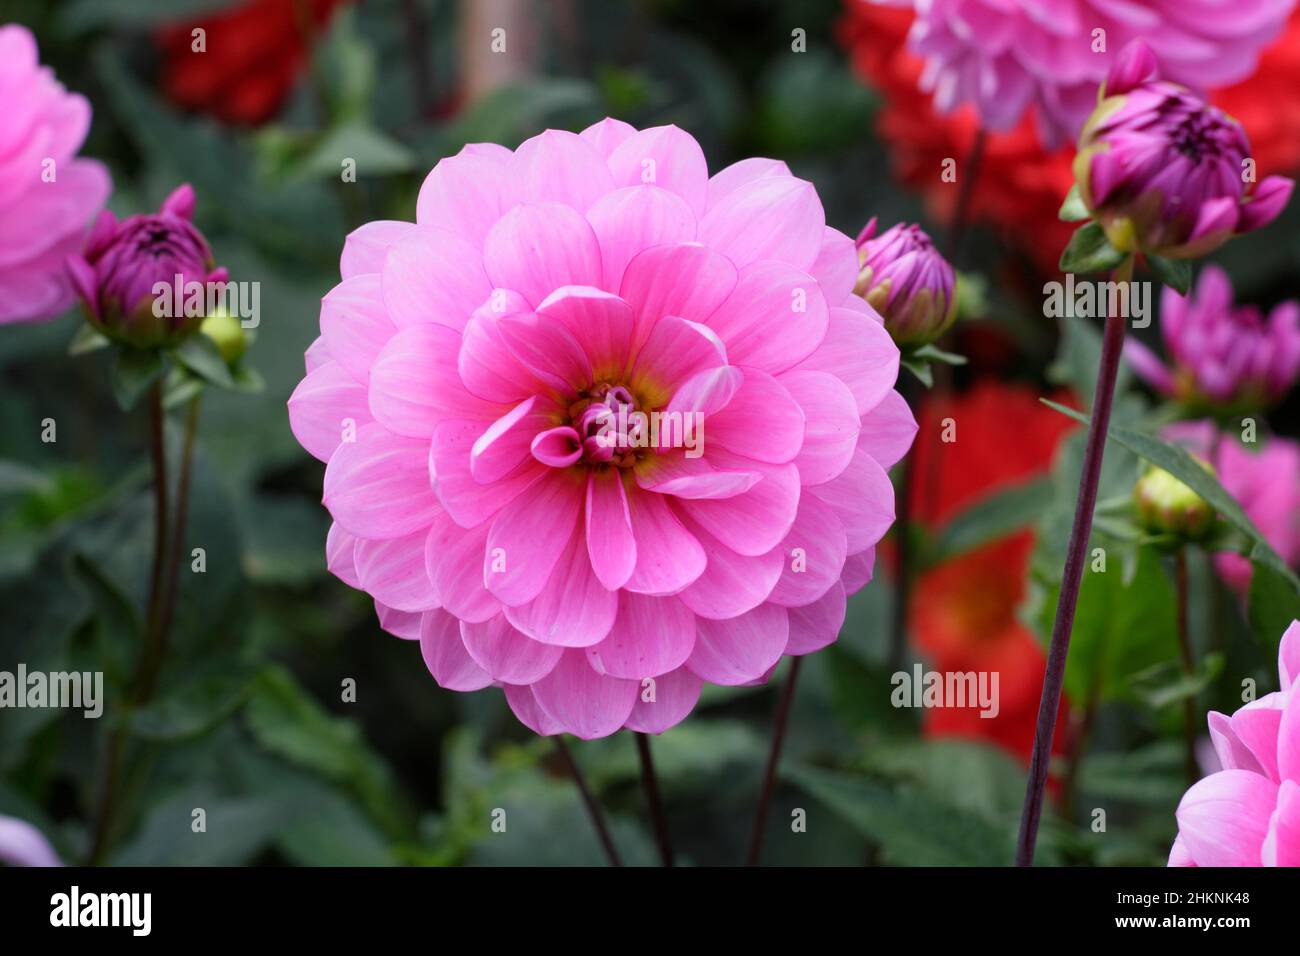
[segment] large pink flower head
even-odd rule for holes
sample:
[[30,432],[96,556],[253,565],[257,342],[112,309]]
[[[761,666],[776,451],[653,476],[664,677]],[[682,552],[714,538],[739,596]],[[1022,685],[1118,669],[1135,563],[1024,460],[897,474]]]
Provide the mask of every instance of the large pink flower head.
[[0,26],[0,149],[0,324],[17,321],[48,319],[71,305],[74,296],[63,261],[79,248],[88,223],[107,198],[112,186],[109,175],[100,163],[76,157],[90,127],[91,108],[85,97],[67,92],[49,68],[40,65],[35,38],[26,28],[15,25]]
[[1175,258],[1195,258],[1208,254],[1233,236],[1258,229],[1275,219],[1292,195],[1294,180],[1272,175],[1255,185],[1249,143],[1240,124],[1183,86],[1157,79],[1157,62],[1145,44],[1137,40],[1119,55],[1102,89],[1102,98],[1082,129],[1073,166],[1081,198],[1117,250]]
[[[1177,423],[1164,429],[1163,436],[1182,445],[1210,462],[1224,488],[1235,498],[1281,558],[1291,567],[1300,567],[1300,442],[1274,435],[1247,446],[1230,434],[1219,435],[1211,421]],[[1244,599],[1248,590],[1252,571],[1250,561],[1239,553],[1220,553],[1215,556],[1216,571]]]
[[1231,282],[1221,268],[1206,265],[1193,292],[1184,298],[1168,286],[1162,292],[1160,328],[1172,368],[1166,365],[1147,348],[1132,339],[1126,343],[1126,355],[1137,373],[1157,390],[1196,411],[1230,414],[1263,409],[1278,402],[1295,383],[1300,371],[1300,303],[1293,300],[1276,305],[1267,316],[1255,305],[1234,305]]
[[921,86],[934,92],[936,106],[945,113],[966,102],[973,105],[984,128],[1003,131],[1013,128],[1030,106],[1035,108],[1044,142],[1050,147],[1074,138],[1095,104],[1097,88],[1117,52],[1139,37],[1151,45],[1171,80],[1200,90],[1213,89],[1243,80],[1253,73],[1260,53],[1279,32],[1296,0],[964,0],[873,0],[892,6],[915,6],[916,18],[908,41],[912,49],[927,60]]
[[1210,737],[1222,769],[1198,781],[1183,795],[1176,812],[1179,831],[1170,853],[1169,866],[1235,867],[1246,866],[1300,866],[1300,693],[1296,689],[1300,676],[1300,621],[1293,621],[1281,639],[1278,664],[1280,690],[1246,704],[1230,716],[1211,711],[1208,720]]
[[386,630],[419,641],[429,670],[441,686],[465,692],[499,684],[518,718],[537,733],[601,737],[622,728],[660,733],[692,710],[704,680],[725,686],[764,681],[784,654],[806,654],[836,639],[848,596],[870,579],[876,543],[893,520],[893,492],[885,470],[905,453],[917,426],[894,388],[900,354],[873,310],[852,293],[858,265],[853,241],[827,226],[816,191],[776,160],[748,159],[709,177],[699,144],[676,126],[642,130],[608,119],[578,134],[550,130],[511,150],[474,144],[436,165],[420,192],[415,223],[374,222],[351,234],[342,253],[342,282],[323,299],[320,340],[308,351],[309,373],[289,401],[290,424],[306,449],[326,462],[324,502],[335,520],[326,548],[336,575],[373,595]]

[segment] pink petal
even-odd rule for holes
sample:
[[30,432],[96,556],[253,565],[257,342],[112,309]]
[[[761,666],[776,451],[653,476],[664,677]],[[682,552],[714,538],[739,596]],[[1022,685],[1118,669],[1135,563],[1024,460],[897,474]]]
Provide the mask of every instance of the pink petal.
[[1276,739],[1276,761],[1277,779],[1300,781],[1300,694],[1292,691],[1287,696]]
[[451,232],[421,226],[392,246],[384,263],[382,278],[383,299],[392,320],[400,329],[435,323],[459,332],[466,324],[471,313],[480,306],[492,291],[479,250]]
[[777,379],[757,369],[747,369],[742,384],[728,405],[708,418],[706,441],[712,446],[720,446],[737,454],[774,464],[790,462],[798,455],[804,439],[805,416],[798,403]]
[[588,478],[585,506],[585,527],[588,552],[596,577],[607,589],[616,590],[624,585],[634,570],[637,560],[637,551],[623,479],[619,469],[592,470]]
[[409,222],[386,220],[378,220],[366,223],[349,234],[346,238],[340,260],[340,272],[343,279],[365,274],[381,274],[390,247],[410,235],[417,228]]
[[460,335],[446,326],[427,324],[404,329],[393,336],[372,365],[370,379],[369,404],[374,417],[392,432],[414,438],[430,438],[441,422],[451,420],[477,420],[487,424],[506,412],[506,406],[481,400],[466,390],[460,379],[457,364]]
[[855,452],[847,469],[832,481],[807,489],[810,494],[829,506],[843,525],[847,538],[849,553],[856,553],[874,545],[885,535],[895,518],[895,499],[893,485],[884,469],[867,453],[860,449]]
[[577,339],[560,320],[543,314],[524,312],[501,317],[496,323],[502,339],[511,354],[538,380],[568,398],[575,398],[579,392],[589,387],[594,381],[590,360]]
[[694,138],[676,126],[670,125],[645,129],[624,140],[608,157],[607,163],[617,186],[630,186],[644,184],[657,185],[681,197],[697,217],[704,215],[708,181],[707,164],[702,150]]
[[562,648],[541,643],[530,638],[513,627],[502,614],[484,622],[476,623],[460,622],[461,640],[472,659],[496,681],[512,684],[530,684],[542,678],[554,668],[563,652]]
[[837,581],[821,598],[809,605],[789,608],[789,640],[784,653],[796,656],[812,653],[822,649],[835,641],[845,620],[847,601],[846,591],[842,583]]
[[598,643],[608,634],[614,622],[619,602],[619,592],[604,587],[593,570],[587,553],[583,531],[578,526],[572,533],[548,580],[536,598],[524,604],[506,608],[506,617],[519,630],[538,641],[555,646],[584,647]]
[[618,290],[629,261],[645,249],[664,244],[692,241],[697,237],[696,217],[682,196],[653,185],[638,185],[617,189],[603,197],[586,213],[600,246],[603,265],[603,290]]
[[561,725],[546,714],[538,704],[530,686],[506,685],[504,689],[508,705],[518,720],[533,732],[543,736],[552,736],[563,732]]
[[633,391],[640,394],[645,405],[653,409],[666,405],[678,387],[690,378],[708,370],[727,364],[726,352],[718,338],[705,326],[674,316],[663,317],[651,328],[643,346],[637,354],[629,384]]
[[1283,780],[1279,790],[1277,806],[1270,820],[1269,827],[1261,852],[1263,866],[1282,867],[1300,867],[1300,783],[1293,779]]
[[699,678],[685,667],[680,667],[674,671],[643,681],[631,714],[625,725],[630,730],[641,733],[659,734],[680,722],[692,711],[698,701],[702,684]]
[[633,535],[636,543],[636,565],[624,586],[627,590],[644,594],[669,594],[677,592],[698,578],[705,568],[706,560],[703,548],[678,519],[663,496],[638,489],[630,490],[627,497]]
[[355,567],[362,588],[378,600],[395,610],[413,612],[436,608],[441,605],[426,570],[425,554],[428,531],[423,528],[409,535],[380,541],[359,540],[355,549]]
[[814,371],[791,371],[783,374],[777,379],[803,410],[806,423],[802,447],[794,461],[800,472],[801,480],[805,486],[816,486],[832,480],[846,469],[855,452],[861,427],[853,395],[842,381],[829,373]]
[[326,538],[326,559],[327,569],[347,585],[358,590],[362,588],[355,564],[355,551],[358,539],[344,530],[336,523],[332,523]]
[[530,396],[494,422],[474,440],[470,450],[469,467],[474,480],[480,484],[491,484],[504,478],[528,460],[533,437],[551,425],[552,417],[549,412],[537,410],[543,404],[534,396]]
[[502,188],[501,210],[507,210],[519,203],[562,203],[579,212],[584,212],[602,196],[614,188],[615,184],[603,157],[589,142],[570,132],[547,130],[521,144],[507,165]]
[[743,371],[735,366],[720,366],[699,373],[683,382],[674,393],[667,408],[670,413],[678,412],[685,413],[697,412],[707,418],[730,403],[745,380]]
[[1293,621],[1280,639],[1278,669],[1281,689],[1286,692],[1300,677],[1300,621]]
[[759,179],[770,177],[790,178],[791,174],[787,165],[782,161],[756,157],[741,160],[721,170],[709,180],[707,208],[711,209],[736,189]]
[[628,123],[608,117],[582,130],[579,137],[592,145],[603,158],[607,158],[617,146],[637,132],[635,128]]
[[394,435],[377,423],[369,423],[358,430],[355,442],[343,442],[328,462],[324,478],[324,503],[339,525],[359,537],[377,539],[398,538],[426,527],[441,510],[431,485],[427,466],[428,442]]
[[828,226],[824,230],[822,242],[817,258],[808,271],[818,281],[828,304],[839,305],[851,294],[859,275],[859,258],[854,241],[840,231]]
[[379,601],[375,601],[375,610],[381,629],[390,634],[404,640],[419,640],[422,628],[423,612],[409,612],[396,610],[385,605]]
[[541,592],[562,553],[577,522],[584,492],[584,476],[579,472],[548,470],[540,480],[502,509],[493,520],[482,565],[484,578],[489,590],[506,605],[518,605],[532,600]]
[[842,575],[842,582],[848,595],[856,594],[872,580],[875,558],[875,548],[869,548],[864,551],[854,554],[850,554],[846,560]]
[[1294,189],[1294,179],[1278,176],[1269,176],[1260,182],[1248,201],[1241,207],[1241,220],[1238,231],[1246,232],[1261,228],[1274,220],[1286,206]]
[[757,556],[742,556],[723,544],[682,510],[682,521],[703,547],[707,556],[707,564],[701,576],[677,596],[684,604],[699,616],[717,620],[737,617],[751,610],[766,600],[780,577],[783,567],[783,555],[779,548],[774,548],[765,554]]
[[725,499],[684,500],[680,504],[681,510],[730,548],[741,555],[754,556],[763,555],[777,546],[792,526],[800,497],[800,485],[797,468],[792,464],[773,467],[736,456],[727,455],[714,448],[710,453],[710,461],[720,468],[739,470],[758,470],[765,476],[755,486],[742,494]]
[[636,700],[639,686],[637,682],[599,674],[589,665],[584,650],[567,649],[559,663],[544,679],[532,685],[534,696],[542,711],[564,730],[583,739],[592,739],[607,736],[621,728],[630,715]]
[[1211,711],[1208,715],[1207,720],[1210,738],[1222,769],[1241,769],[1264,774],[1263,767],[1250,749],[1243,744],[1232,727],[1231,719],[1222,713]]
[[599,245],[591,226],[580,214],[569,207],[553,203],[532,203],[516,207],[502,217],[489,233],[485,242],[484,261],[488,276],[495,286],[516,291],[534,306],[540,305],[553,290],[569,285],[599,285],[604,273]]
[[426,544],[425,560],[428,574],[444,608],[461,620],[474,623],[488,620],[501,611],[501,604],[486,588],[483,581],[482,563],[490,524],[485,523],[468,530],[456,525],[447,514],[441,514],[434,520]]
[[758,471],[724,471],[716,469],[703,457],[689,458],[683,451],[656,455],[646,467],[636,468],[636,480],[639,487],[657,495],[689,499],[710,498],[729,498],[748,490],[762,478]]
[[576,340],[584,351],[596,381],[622,378],[628,363],[634,318],[630,307],[619,296],[588,286],[570,286],[557,289],[538,307],[538,313],[558,321]]
[[1161,393],[1170,394],[1174,387],[1173,374],[1155,353],[1138,341],[1130,339],[1124,343],[1123,355],[1127,363],[1142,380]]
[[732,364],[755,367],[774,375],[793,367],[815,351],[825,336],[829,321],[829,310],[821,288],[813,277],[784,262],[760,261],[744,267],[734,291],[709,319],[708,324],[726,343],[729,360]]
[[783,558],[782,574],[769,596],[769,601],[785,606],[803,606],[819,599],[838,582],[848,553],[847,539],[842,525],[832,509],[812,495],[806,495],[800,500],[795,522],[779,548]]
[[636,320],[633,338],[634,347],[643,342],[654,324],[663,316],[671,315],[702,324],[726,300],[736,285],[738,272],[728,259],[707,246],[697,243],[678,243],[651,248],[640,253],[629,262],[619,289],[620,296],[632,307]]
[[816,259],[820,250],[825,226],[825,216],[813,184],[791,177],[763,177],[736,188],[714,204],[699,222],[699,235],[702,241],[723,253],[739,268],[761,259],[778,259],[806,271]]
[[373,420],[369,407],[366,389],[338,363],[331,360],[308,373],[295,389],[288,402],[289,423],[295,437],[308,453],[326,463],[342,441],[346,432],[350,433]]
[[442,610],[425,611],[423,616],[420,637],[421,654],[430,673],[441,687],[451,690],[470,691],[482,689],[492,683],[492,677],[470,657],[461,639],[460,632],[460,622],[450,614]]
[[495,290],[487,303],[473,313],[462,334],[457,361],[457,369],[461,382],[471,394],[491,402],[516,403],[541,390],[543,386],[507,349],[498,324],[503,316],[531,309],[520,295],[504,290]]
[[898,377],[900,352],[879,320],[871,315],[849,308],[832,308],[826,333],[817,349],[798,365],[798,369],[828,372],[845,382],[854,396],[859,413],[864,414],[878,405],[892,389]]
[[367,383],[370,368],[384,346],[397,330],[389,316],[383,301],[379,276],[367,274],[348,278],[333,288],[322,300],[320,319],[321,337],[333,357],[360,383]]
[[[1236,737],[1256,758],[1265,775],[1276,781],[1279,777],[1278,759],[1287,742],[1279,731],[1284,712],[1272,707],[1254,705],[1241,708],[1232,717],[1230,722],[1231,728]],[[1296,767],[1300,770],[1300,760]]]
[[435,432],[430,448],[430,466],[435,477],[434,484],[438,499],[453,520],[464,528],[474,527],[487,521],[546,474],[545,468],[529,459],[506,476],[486,485],[479,482],[472,473],[471,455],[482,428],[480,423],[453,421],[443,423]]
[[899,392],[890,389],[879,403],[862,417],[858,448],[867,453],[884,468],[888,469],[900,460],[910,448],[917,432],[918,425],[910,408]]
[[686,666],[705,681],[726,686],[742,685],[761,677],[780,660],[788,641],[789,625],[786,609],[772,604],[763,604],[746,614],[724,621],[715,621],[702,618],[696,618],[696,643]]
[[1260,866],[1261,850],[1277,802],[1278,786],[1265,777],[1245,770],[1225,770],[1202,779],[1192,786],[1183,797],[1176,812],[1180,837],[1192,858],[1201,866]]
[[436,226],[461,236],[480,247],[488,231],[501,214],[500,193],[507,165],[512,157],[508,150],[469,153],[468,148],[454,156],[441,159],[426,178],[419,192],[416,209],[416,221],[422,226]]
[[624,591],[620,594],[618,612],[608,636],[598,644],[586,649],[588,661],[595,672],[638,681],[668,673],[682,665],[690,655],[695,642],[695,617],[676,597],[653,597]]

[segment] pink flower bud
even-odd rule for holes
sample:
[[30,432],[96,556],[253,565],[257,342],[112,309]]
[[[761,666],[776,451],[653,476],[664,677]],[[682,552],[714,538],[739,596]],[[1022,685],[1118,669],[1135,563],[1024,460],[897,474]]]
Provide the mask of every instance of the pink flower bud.
[[919,226],[900,223],[873,239],[877,221],[874,217],[860,233],[857,243],[861,268],[855,291],[883,316],[885,327],[900,347],[919,347],[934,341],[950,327],[956,316],[955,273],[951,266],[938,251],[929,237]]

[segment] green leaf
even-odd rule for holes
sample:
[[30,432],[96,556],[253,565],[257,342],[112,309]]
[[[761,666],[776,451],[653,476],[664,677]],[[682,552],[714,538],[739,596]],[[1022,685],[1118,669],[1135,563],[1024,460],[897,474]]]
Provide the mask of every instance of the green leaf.
[[88,323],[83,323],[69,344],[68,349],[68,355],[75,356],[86,354],[103,349],[111,344],[110,340]]
[[132,712],[129,723],[130,731],[141,738],[158,741],[175,741],[195,737],[207,731],[236,711],[246,700],[251,690],[253,674],[238,667],[233,673],[214,671],[171,687],[164,696],[153,701],[146,707]]
[[1185,768],[1185,750],[1182,742],[1177,740],[1162,740],[1134,750],[1112,753],[1091,753],[1081,763],[1078,782],[1079,792],[1102,798],[1107,798],[1173,809],[1186,789]]
[[1061,220],[1067,222],[1075,222],[1090,219],[1091,215],[1083,201],[1079,187],[1076,182],[1071,188],[1060,208],[1058,215]]
[[1008,487],[981,498],[960,513],[945,526],[934,545],[928,560],[934,563],[950,559],[1033,523],[1051,501],[1054,493],[1053,484],[1049,478],[1039,478]]
[[1159,710],[1190,698],[1194,700],[1207,688],[1222,671],[1224,660],[1222,654],[1212,653],[1197,662],[1194,672],[1186,674],[1180,662],[1167,661],[1133,674],[1129,682],[1135,697],[1154,710]]
[[955,353],[944,351],[929,343],[909,353],[912,359],[919,359],[954,366],[964,366],[968,361],[965,356]]
[[[342,164],[345,159],[353,161],[358,182],[382,176],[409,171],[415,167],[415,155],[406,147],[374,127],[353,124],[329,130],[295,172],[301,178],[318,177],[338,178],[344,169]],[[355,188],[355,183],[345,183],[344,188]]]
[[1097,222],[1089,222],[1076,231],[1061,256],[1059,266],[1063,272],[1081,274],[1106,272],[1117,268],[1128,256],[1111,246],[1102,227]]
[[900,365],[909,371],[927,388],[933,388],[933,377],[930,363],[923,359],[919,360],[907,355],[900,357]]
[[166,366],[162,356],[155,350],[136,349],[121,346],[116,353],[110,374],[110,381],[114,395],[121,409],[127,411],[134,407],[140,398],[162,375]]
[[1190,260],[1175,260],[1149,255],[1145,258],[1151,271],[1163,284],[1172,288],[1182,295],[1186,295],[1190,288],[1193,275],[1193,268]]
[[[1250,541],[1252,548],[1248,555],[1253,559],[1265,563],[1295,588],[1300,591],[1300,582],[1231,494],[1183,448],[1127,427],[1112,425],[1108,430],[1108,437],[1145,460],[1167,471],[1192,489]],[[1044,404],[1084,424],[1089,424],[1089,417],[1054,401],[1040,399]]]
[[1248,618],[1252,632],[1270,660],[1274,658],[1282,635],[1294,620],[1300,619],[1300,591],[1283,575],[1267,562],[1252,559],[1252,573],[1248,596]]
[[786,771],[785,775],[879,846],[888,863],[917,866],[1005,866],[1012,859],[1014,838],[1010,823],[1003,826],[942,801],[915,786],[891,786],[866,777],[798,765]]
[[229,367],[221,355],[216,345],[208,336],[201,334],[193,334],[172,350],[173,357],[187,369],[207,382],[225,388],[234,388],[234,382]]
[[0,459],[0,494],[16,494],[39,493],[53,489],[55,483],[45,473],[22,462]]

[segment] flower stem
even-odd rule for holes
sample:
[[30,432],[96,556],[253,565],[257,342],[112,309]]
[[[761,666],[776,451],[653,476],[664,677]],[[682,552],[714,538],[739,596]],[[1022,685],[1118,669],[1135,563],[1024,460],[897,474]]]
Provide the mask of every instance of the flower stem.
[[[1188,623],[1188,572],[1185,548],[1180,545],[1174,555],[1174,571],[1177,631],[1184,674],[1190,679],[1195,674],[1195,664]],[[1185,753],[1185,769],[1189,786],[1195,783],[1200,777],[1195,747],[1196,732],[1195,699],[1190,695],[1183,700]]]
[[651,751],[649,737],[643,733],[634,733],[641,767],[643,785],[661,862],[664,867],[674,867],[674,856],[658,787]]
[[598,802],[590,790],[562,735],[557,734],[554,738],[557,750],[566,766],[581,796],[606,855],[611,866],[621,867],[623,863],[609,832],[603,813]]
[[[1080,589],[1096,500],[1106,437],[1126,328],[1126,317],[1113,313],[1106,318],[1098,376],[1092,406],[1081,479],[1049,649],[1015,859],[1016,866],[1032,865],[1057,717],[1061,697],[1070,637]],[[1129,256],[1113,273],[1114,282],[1128,282],[1132,277],[1133,259]]]
[[958,195],[947,239],[947,258],[955,269],[959,266],[963,241],[969,224],[971,203],[974,193],[974,187],[979,176],[987,141],[986,131],[981,126],[976,133],[974,141],[965,161],[965,168],[962,172]]
[[764,832],[782,746],[795,692],[797,680],[802,657],[796,656],[791,658],[790,669],[779,700],[773,728],[773,733],[764,774],[764,778],[754,821],[746,862],[746,866],[757,866],[760,859]]

